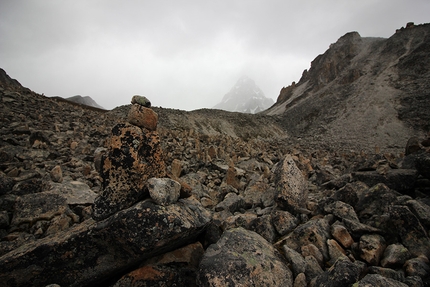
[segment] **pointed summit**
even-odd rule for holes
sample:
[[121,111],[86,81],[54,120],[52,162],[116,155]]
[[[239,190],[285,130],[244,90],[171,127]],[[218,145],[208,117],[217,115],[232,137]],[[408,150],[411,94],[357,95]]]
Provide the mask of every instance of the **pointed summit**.
[[267,109],[275,102],[270,98],[266,98],[263,93],[261,89],[257,86],[253,80],[246,76],[242,76],[231,89],[223,98],[221,102],[214,106],[215,109],[220,109],[228,111],[236,112],[249,113],[257,113]]

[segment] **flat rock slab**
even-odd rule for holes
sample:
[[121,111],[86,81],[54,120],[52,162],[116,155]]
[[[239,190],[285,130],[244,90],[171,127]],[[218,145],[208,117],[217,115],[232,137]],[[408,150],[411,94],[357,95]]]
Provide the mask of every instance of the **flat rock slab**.
[[67,204],[76,205],[80,204],[81,205],[88,205],[93,204],[97,194],[93,191],[90,188],[87,184],[79,181],[70,181],[64,181],[61,183],[49,182],[49,190],[45,191],[45,193],[58,194],[66,198]]
[[218,242],[208,247],[203,257],[199,268],[197,282],[198,286],[292,286],[293,282],[292,273],[284,262],[281,257],[278,251],[262,237],[256,233],[242,228],[237,228],[226,231]]
[[415,188],[416,179],[418,174],[416,170],[412,169],[393,169],[384,174],[380,174],[376,171],[372,171],[356,172],[352,175],[355,180],[361,181],[371,187],[379,183],[384,183],[390,188],[402,193],[407,193],[411,191]]
[[0,286],[44,286],[55,283],[61,286],[91,286],[95,283],[99,284],[113,276],[119,272],[153,256],[175,249],[188,243],[195,239],[211,220],[211,214],[200,205],[196,200],[188,199],[182,199],[177,203],[165,207],[157,205],[149,201],[143,201],[100,222],[96,222],[91,219],[71,228],[66,232],[56,234],[22,246],[0,257]]

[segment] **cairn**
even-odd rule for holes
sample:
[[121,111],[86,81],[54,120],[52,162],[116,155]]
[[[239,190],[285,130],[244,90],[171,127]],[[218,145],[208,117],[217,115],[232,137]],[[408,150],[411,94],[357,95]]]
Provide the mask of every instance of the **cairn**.
[[95,200],[94,207],[93,218],[97,220],[102,220],[119,211],[131,206],[145,197],[145,189],[148,179],[155,177],[164,177],[166,173],[165,162],[164,164],[159,136],[156,130],[158,119],[158,115],[151,108],[151,103],[146,97],[140,96],[133,96],[132,101],[132,106],[129,113],[127,123],[119,123],[112,128],[107,154],[102,156],[101,162],[98,169],[102,179],[102,192]]

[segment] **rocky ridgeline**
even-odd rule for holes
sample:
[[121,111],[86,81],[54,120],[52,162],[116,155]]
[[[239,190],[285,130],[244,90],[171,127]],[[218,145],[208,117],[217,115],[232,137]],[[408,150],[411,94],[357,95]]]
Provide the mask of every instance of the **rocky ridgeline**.
[[[239,115],[229,120],[230,126],[207,116],[209,122],[197,124],[208,110],[197,113],[153,108],[143,97],[134,98],[131,106],[123,107],[121,111],[103,112],[40,96],[28,90],[3,88],[0,92],[1,117],[0,228],[0,286],[126,286],[353,286],[425,286],[429,284],[430,228],[430,170],[429,139],[410,139],[403,154],[374,154],[308,149],[298,146],[286,146],[282,136],[276,137],[255,121],[248,127]],[[261,118],[262,125],[269,126],[268,118]]]

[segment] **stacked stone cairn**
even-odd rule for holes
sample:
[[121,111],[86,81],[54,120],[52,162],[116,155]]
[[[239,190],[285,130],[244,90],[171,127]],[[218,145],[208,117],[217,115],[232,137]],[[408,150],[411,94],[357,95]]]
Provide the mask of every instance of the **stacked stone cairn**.
[[103,155],[98,168],[103,181],[103,191],[95,200],[93,217],[97,220],[104,219],[118,211],[129,207],[145,198],[149,194],[154,201],[161,205],[167,205],[178,200],[180,192],[180,183],[165,177],[166,173],[159,136],[156,130],[159,116],[151,109],[151,103],[146,97],[137,95],[132,98],[132,105],[128,117],[128,123],[119,123],[113,127],[107,154]]

